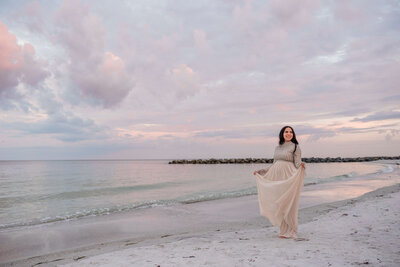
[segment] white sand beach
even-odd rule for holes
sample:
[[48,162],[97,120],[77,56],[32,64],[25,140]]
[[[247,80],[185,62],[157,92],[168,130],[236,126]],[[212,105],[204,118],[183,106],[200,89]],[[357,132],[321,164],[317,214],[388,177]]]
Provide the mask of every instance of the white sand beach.
[[400,266],[400,230],[399,226],[400,206],[400,191],[357,202],[337,208],[324,215],[318,216],[312,221],[299,226],[300,237],[294,240],[277,238],[277,230],[270,227],[249,230],[208,232],[192,235],[191,234],[178,236],[150,246],[138,246],[79,260],[63,266],[348,266],[357,265],[384,266]]
[[389,162],[393,168],[391,172],[375,174],[349,180],[306,186],[301,194],[299,217],[299,240],[277,238],[278,229],[271,226],[267,220],[259,215],[257,199],[256,195],[227,199],[223,199],[169,207],[158,207],[119,214],[81,219],[0,233],[0,258],[5,266],[197,266],[349,266],[357,265],[384,266],[400,266],[400,205],[400,170],[398,162]]

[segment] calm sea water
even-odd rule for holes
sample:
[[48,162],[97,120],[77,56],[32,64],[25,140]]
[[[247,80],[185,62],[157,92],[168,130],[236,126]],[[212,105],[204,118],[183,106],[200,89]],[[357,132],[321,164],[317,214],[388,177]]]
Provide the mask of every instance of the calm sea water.
[[[140,208],[150,208],[154,206],[184,204],[201,201],[256,194],[256,186],[253,171],[268,166],[268,164],[189,165],[169,165],[166,160],[154,161],[137,161],[125,160],[114,161],[0,161],[0,230],[27,225],[33,225],[88,216],[94,216],[130,210]],[[387,166],[377,163],[321,163],[317,164],[307,164],[307,173],[304,185],[348,179],[360,175],[390,171]]]

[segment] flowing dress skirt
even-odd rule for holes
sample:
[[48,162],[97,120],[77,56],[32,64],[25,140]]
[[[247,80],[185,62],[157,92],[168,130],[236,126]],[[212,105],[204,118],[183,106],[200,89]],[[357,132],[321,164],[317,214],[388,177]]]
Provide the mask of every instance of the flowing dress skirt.
[[297,237],[299,199],[300,192],[303,186],[305,173],[304,168],[300,167],[297,169],[293,163],[288,161],[278,160],[271,166],[264,170],[263,174],[256,174],[256,178],[258,193],[258,197],[260,210],[260,214],[266,217],[271,223],[273,225],[280,228],[280,237],[295,238]]

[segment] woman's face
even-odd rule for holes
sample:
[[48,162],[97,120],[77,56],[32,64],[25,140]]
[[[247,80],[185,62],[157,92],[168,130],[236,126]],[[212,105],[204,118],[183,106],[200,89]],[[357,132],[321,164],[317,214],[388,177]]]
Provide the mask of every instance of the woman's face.
[[292,140],[293,136],[293,132],[291,128],[287,127],[288,128],[285,128],[283,135],[283,136],[285,140],[285,142],[288,142]]

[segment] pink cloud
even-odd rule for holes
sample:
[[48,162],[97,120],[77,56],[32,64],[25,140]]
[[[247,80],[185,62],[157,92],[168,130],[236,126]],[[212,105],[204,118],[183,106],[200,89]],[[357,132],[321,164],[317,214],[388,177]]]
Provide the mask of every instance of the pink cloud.
[[22,50],[21,46],[17,45],[17,41],[16,36],[8,32],[7,26],[0,22],[0,71],[8,71],[20,68],[23,63],[23,59]]
[[57,42],[63,46],[70,61],[67,65],[67,74],[78,88],[78,91],[82,96],[97,100],[101,104],[106,107],[114,106],[121,102],[128,94],[134,86],[134,79],[126,70],[124,60],[112,52],[106,51],[105,39],[106,33],[100,18],[96,14],[91,13],[89,5],[85,4],[78,0],[72,1],[64,1],[60,9],[56,15],[56,23],[59,28],[57,38]]
[[197,73],[193,71],[193,69],[183,63],[182,65],[176,67],[166,72],[167,80],[175,89],[176,97],[183,98],[189,95],[193,95],[200,89],[199,80]]
[[287,88],[280,88],[279,91],[281,91],[284,95],[289,96],[296,96],[296,94],[294,90]]
[[104,72],[109,74],[112,73],[118,73],[124,70],[124,62],[117,56],[110,52],[106,52],[106,56],[104,61],[103,64],[103,68]]
[[185,49],[180,48],[184,42],[187,46],[190,42],[190,49],[196,49],[193,53],[197,56],[204,53],[212,52],[208,43],[206,33],[202,30],[191,29],[186,36],[181,24],[177,23],[177,27],[170,31],[166,31],[158,34],[159,29],[153,25],[121,24],[117,37],[120,54],[126,64],[126,68],[128,72],[134,75],[136,83],[135,94],[142,95],[140,101],[145,101],[146,96],[152,99],[157,98],[164,105],[169,106],[195,95],[201,89],[200,82],[201,78],[200,73],[196,67],[196,61],[191,64],[187,63],[192,59],[187,59],[182,53]]
[[35,55],[35,47],[27,42],[23,45],[18,45],[16,36],[9,32],[7,26],[0,21],[0,98],[13,95],[15,94],[16,87],[20,82],[34,86],[45,79],[49,74],[45,69],[47,63],[43,60],[37,59]]

